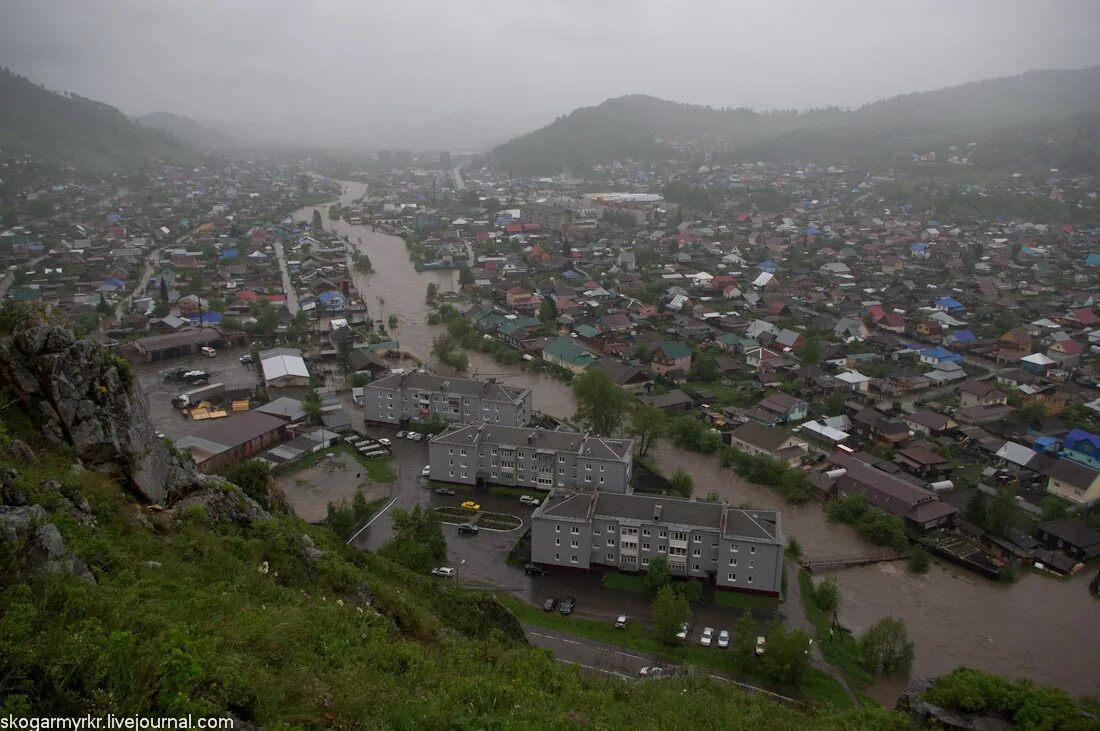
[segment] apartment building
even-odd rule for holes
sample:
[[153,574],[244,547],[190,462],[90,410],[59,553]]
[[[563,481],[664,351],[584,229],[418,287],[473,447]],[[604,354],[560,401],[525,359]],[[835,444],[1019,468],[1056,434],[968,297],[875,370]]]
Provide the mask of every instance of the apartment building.
[[531,515],[533,563],[584,570],[603,567],[629,572],[645,572],[653,558],[664,556],[673,575],[713,581],[718,588],[778,597],[782,583],[784,539],[779,512],[772,510],[736,509],[721,503],[640,494],[582,493],[555,490]]
[[552,431],[539,428],[523,428],[483,423],[453,428],[434,437],[429,443],[430,478],[434,480],[465,484],[489,483],[548,490],[556,487],[584,491],[602,490],[618,493],[626,492],[630,484],[634,440],[603,438],[575,432]]
[[415,373],[386,375],[364,387],[363,400],[365,419],[368,423],[402,425],[418,421],[427,421],[436,416],[453,423],[472,424],[489,423],[510,426],[526,426],[532,417],[532,394],[530,388],[519,388],[488,381]]

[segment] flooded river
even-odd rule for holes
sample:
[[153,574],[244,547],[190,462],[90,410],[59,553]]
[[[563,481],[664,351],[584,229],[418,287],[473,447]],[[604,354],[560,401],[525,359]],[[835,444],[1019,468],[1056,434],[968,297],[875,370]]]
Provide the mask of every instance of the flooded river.
[[[925,576],[910,575],[902,561],[844,569],[833,573],[844,589],[839,615],[842,624],[858,633],[885,615],[903,618],[917,647],[914,678],[944,673],[961,664],[1011,676],[1027,676],[1040,683],[1055,685],[1076,694],[1100,694],[1100,602],[1088,595],[1087,584],[1096,567],[1068,581],[1024,573],[1014,585],[999,585],[936,562]],[[442,328],[428,326],[425,294],[428,282],[436,282],[444,293],[456,289],[457,272],[415,272],[401,239],[342,221],[326,221],[325,226],[346,237],[371,259],[375,272],[369,275],[355,274],[355,283],[377,320],[396,314],[400,326],[395,334],[403,348],[428,361],[440,373],[448,370],[430,357],[432,339]],[[849,527],[829,523],[820,504],[786,506],[769,489],[740,480],[732,471],[720,469],[716,458],[690,454],[663,444],[653,456],[666,475],[682,467],[692,474],[699,497],[713,491],[733,504],[780,508],[786,534],[797,538],[807,556],[816,559],[874,554],[880,550],[860,540]],[[470,353],[470,373],[533,389],[535,408],[556,417],[571,417],[575,403],[570,388],[558,380],[514,366],[501,366],[484,354]],[[882,681],[870,693],[882,703],[892,706],[905,681]],[[363,183],[345,182],[341,203],[348,204],[362,197],[367,187]],[[296,211],[295,220],[310,220],[313,206]]]

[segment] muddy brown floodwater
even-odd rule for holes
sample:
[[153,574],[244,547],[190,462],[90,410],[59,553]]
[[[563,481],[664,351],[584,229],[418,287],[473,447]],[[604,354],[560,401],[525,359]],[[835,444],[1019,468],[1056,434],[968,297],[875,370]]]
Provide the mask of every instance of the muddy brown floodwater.
[[[917,648],[912,677],[936,676],[962,664],[1014,677],[1023,676],[1079,694],[1100,694],[1100,602],[1089,595],[1086,585],[1096,566],[1067,581],[1024,572],[1015,584],[1000,585],[936,562],[925,576],[909,574],[903,561],[858,567],[831,572],[844,588],[838,619],[857,634],[885,615],[903,619]],[[326,227],[346,237],[371,259],[375,272],[368,275],[355,274],[355,283],[377,320],[396,314],[400,325],[396,334],[403,348],[426,360],[440,373],[449,370],[430,357],[432,339],[441,329],[427,324],[428,310],[424,300],[427,284],[435,281],[443,292],[456,289],[457,272],[415,272],[402,239],[341,221],[326,221]],[[863,541],[848,526],[829,524],[819,502],[789,507],[767,488],[740,480],[731,470],[721,470],[715,457],[691,454],[663,443],[653,457],[666,475],[682,466],[693,476],[698,496],[713,492],[734,504],[780,508],[786,534],[797,538],[807,556],[814,559],[874,555],[882,550]],[[533,389],[535,409],[563,419],[573,415],[575,403],[571,389],[561,381],[517,367],[499,365],[483,354],[469,352],[471,372]],[[885,705],[893,705],[906,680],[885,680],[871,688],[871,695]],[[362,197],[367,187],[362,183],[343,181],[342,203],[348,204]],[[313,206],[296,211],[295,220],[310,220]]]

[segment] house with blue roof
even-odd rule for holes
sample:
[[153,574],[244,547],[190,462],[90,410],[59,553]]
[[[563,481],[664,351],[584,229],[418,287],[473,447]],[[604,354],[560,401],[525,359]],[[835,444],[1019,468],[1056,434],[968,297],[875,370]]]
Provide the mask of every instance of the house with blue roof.
[[760,263],[759,269],[765,272],[773,274],[776,272],[776,263],[772,260],[768,259]]
[[945,296],[938,299],[935,304],[936,308],[945,311],[957,312],[966,310],[965,306],[954,298]]
[[1087,256],[1086,263],[1087,266],[1096,267],[1100,267],[1100,253],[1092,253]]
[[327,312],[342,312],[346,310],[347,306],[347,301],[343,294],[335,290],[331,290],[321,293],[318,297],[319,302],[322,304]]
[[192,322],[201,326],[209,326],[222,324],[224,320],[224,316],[222,313],[205,311],[199,316],[189,318]]
[[929,250],[926,245],[919,243],[913,243],[910,247],[910,257],[914,259],[927,259],[929,256]]
[[962,355],[953,352],[941,346],[935,346],[920,351],[919,359],[921,363],[938,368],[946,363],[962,363]]
[[967,348],[972,347],[977,344],[978,340],[977,336],[970,329],[963,329],[951,332],[943,339],[943,345],[949,347],[956,347]]
[[1085,465],[1093,469],[1100,469],[1100,436],[1076,427],[1064,437],[1062,450],[1059,456]]
[[236,248],[230,248],[228,249],[224,249],[221,253],[221,258],[224,260],[237,258],[239,254],[239,250]]

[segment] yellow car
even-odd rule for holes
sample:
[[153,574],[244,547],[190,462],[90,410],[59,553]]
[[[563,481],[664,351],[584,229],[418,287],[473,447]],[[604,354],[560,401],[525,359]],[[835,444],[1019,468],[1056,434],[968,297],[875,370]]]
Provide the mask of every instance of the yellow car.
[[477,503],[472,501],[466,501],[461,503],[461,507],[473,510],[480,510],[481,506]]

